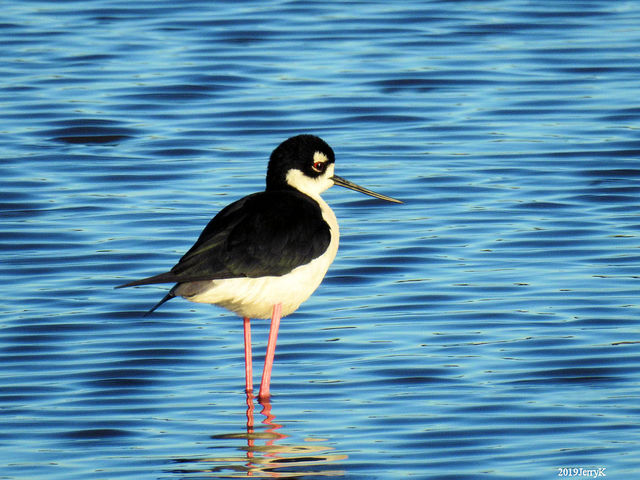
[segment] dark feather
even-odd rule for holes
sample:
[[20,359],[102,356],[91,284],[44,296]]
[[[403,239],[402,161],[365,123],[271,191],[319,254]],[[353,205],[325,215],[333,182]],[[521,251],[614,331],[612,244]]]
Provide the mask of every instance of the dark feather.
[[114,287],[117,288],[122,288],[134,286],[151,284],[166,283],[174,283],[178,281],[174,273],[170,272],[166,272],[154,276],[141,279],[129,282],[125,284]]
[[[158,283],[181,283],[195,281],[242,277],[281,276],[321,255],[329,245],[331,237],[329,227],[322,217],[319,205],[311,198],[295,190],[286,190],[261,192],[247,196],[227,206],[212,219],[191,248],[169,272],[128,283],[115,288]],[[155,308],[170,298],[165,298]]]
[[167,301],[170,300],[176,296],[174,292],[175,288],[174,286],[157,304],[156,304],[148,311],[143,315],[145,316],[149,315],[153,312],[159,307]]
[[330,242],[330,229],[322,217],[318,204],[307,196],[294,190],[262,192],[250,195],[228,206],[211,220],[194,245],[171,270],[180,282],[224,278],[245,277],[280,276],[299,266],[307,263],[324,253]]

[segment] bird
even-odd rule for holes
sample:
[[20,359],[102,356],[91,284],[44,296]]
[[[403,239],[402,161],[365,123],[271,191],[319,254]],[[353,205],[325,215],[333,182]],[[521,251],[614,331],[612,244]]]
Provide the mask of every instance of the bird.
[[335,214],[320,195],[335,184],[389,202],[404,203],[397,199],[371,191],[335,174],[335,155],[333,149],[320,137],[309,134],[300,134],[287,139],[274,149],[268,161],[265,190],[244,197],[226,206],[210,220],[194,244],[169,271],[120,285],[115,288],[164,283],[174,284],[168,293],[145,314],[149,314],[173,297],[182,297],[190,301],[218,305],[243,318],[246,394],[253,392],[253,374],[250,319],[271,319],[264,365],[258,398],[267,401],[270,396],[270,383],[278,332],[281,318],[291,314],[317,289],[335,258],[339,242],[339,228]]

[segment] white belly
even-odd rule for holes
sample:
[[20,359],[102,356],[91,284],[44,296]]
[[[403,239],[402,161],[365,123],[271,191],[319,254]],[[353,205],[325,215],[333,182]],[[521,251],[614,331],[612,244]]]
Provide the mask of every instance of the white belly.
[[319,286],[336,255],[339,241],[339,232],[335,214],[321,198],[317,196],[316,200],[320,205],[323,217],[331,228],[331,240],[327,251],[319,257],[304,265],[298,267],[283,276],[273,276],[254,278],[235,278],[193,282],[180,284],[176,290],[175,294],[193,302],[215,304],[223,307],[242,317],[270,319],[274,304],[282,303],[282,317],[294,312]]

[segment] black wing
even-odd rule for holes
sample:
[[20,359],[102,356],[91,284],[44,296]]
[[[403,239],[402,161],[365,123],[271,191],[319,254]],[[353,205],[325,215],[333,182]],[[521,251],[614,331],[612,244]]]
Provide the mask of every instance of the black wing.
[[246,277],[279,276],[320,256],[328,247],[331,237],[330,228],[323,218],[318,203],[302,193],[293,190],[262,192],[250,195],[227,206],[209,222],[194,245],[169,272],[124,285],[129,286],[151,283],[178,283],[225,278]]

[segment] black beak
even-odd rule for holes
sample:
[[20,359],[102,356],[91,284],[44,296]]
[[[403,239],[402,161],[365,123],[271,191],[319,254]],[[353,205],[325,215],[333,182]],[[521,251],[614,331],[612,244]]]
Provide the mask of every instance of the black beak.
[[335,175],[331,177],[335,184],[370,196],[390,202],[402,204],[403,202],[394,198],[374,192],[358,185],[343,178]]

